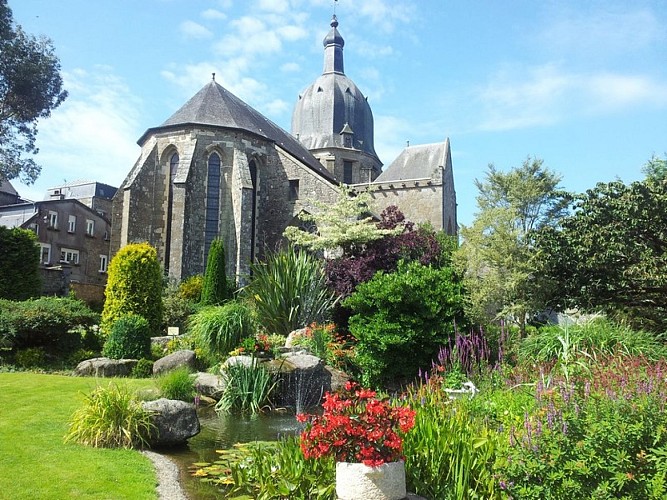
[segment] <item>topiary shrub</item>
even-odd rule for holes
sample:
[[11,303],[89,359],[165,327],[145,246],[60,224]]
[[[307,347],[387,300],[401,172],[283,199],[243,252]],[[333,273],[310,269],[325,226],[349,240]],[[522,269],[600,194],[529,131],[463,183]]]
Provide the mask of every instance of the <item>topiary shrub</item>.
[[364,383],[376,386],[388,382],[401,382],[416,377],[420,369],[428,371],[441,346],[446,344],[455,331],[455,325],[463,327],[463,303],[462,286],[455,278],[451,268],[436,269],[416,262],[400,264],[396,272],[387,274],[379,272],[370,281],[358,285],[356,291],[343,303],[353,311],[349,326],[350,332],[357,340],[355,360],[361,370]]
[[102,315],[101,327],[104,334],[108,335],[114,322],[125,314],[132,313],[142,316],[148,321],[151,336],[159,336],[163,312],[162,297],[162,273],[155,249],[147,243],[127,245],[119,250],[110,262],[105,293],[106,298]]
[[128,314],[121,317],[114,322],[109,335],[103,347],[103,355],[112,359],[137,359],[150,357],[151,353],[151,331],[147,320],[139,315],[133,314]]
[[227,280],[225,266],[225,254],[223,242],[219,239],[215,239],[210,246],[201,294],[201,301],[203,305],[218,305],[222,304],[231,298],[230,287]]
[[256,331],[256,322],[251,308],[243,302],[231,301],[222,306],[210,306],[202,309],[191,317],[189,325],[189,331],[193,338],[195,344],[211,362],[215,362],[222,358],[227,356],[230,351],[240,344],[243,339],[254,335]]
[[145,358],[141,358],[132,370],[131,375],[132,378],[151,378],[153,373],[153,362],[149,359]]

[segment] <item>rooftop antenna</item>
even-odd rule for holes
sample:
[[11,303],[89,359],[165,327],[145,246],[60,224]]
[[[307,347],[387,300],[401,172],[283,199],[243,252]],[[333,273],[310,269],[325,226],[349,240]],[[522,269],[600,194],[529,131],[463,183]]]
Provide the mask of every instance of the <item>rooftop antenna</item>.
[[334,0],[333,5],[333,14],[335,17],[336,13],[336,7],[338,0]]
[[212,75],[212,80],[215,81],[215,74],[217,73],[213,72]]

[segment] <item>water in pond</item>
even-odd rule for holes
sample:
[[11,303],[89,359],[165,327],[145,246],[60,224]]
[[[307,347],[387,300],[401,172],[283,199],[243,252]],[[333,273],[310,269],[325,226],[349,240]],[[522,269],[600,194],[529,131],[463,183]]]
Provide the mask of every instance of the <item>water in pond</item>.
[[214,462],[218,457],[214,450],[230,448],[236,443],[258,441],[268,441],[277,440],[280,436],[293,435],[299,432],[302,428],[293,414],[278,414],[247,416],[235,415],[231,416],[217,415],[213,408],[199,410],[199,415],[201,430],[199,434],[189,440],[187,446],[177,449],[173,449],[163,452],[178,464],[181,471],[181,483],[186,490],[190,499],[195,500],[211,500],[217,498],[224,498],[216,488],[190,476],[187,469],[194,462]]

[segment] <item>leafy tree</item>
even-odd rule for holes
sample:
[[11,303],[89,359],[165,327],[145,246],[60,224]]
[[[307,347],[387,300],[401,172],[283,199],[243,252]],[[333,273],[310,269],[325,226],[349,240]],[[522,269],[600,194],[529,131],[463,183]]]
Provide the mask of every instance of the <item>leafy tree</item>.
[[102,314],[101,328],[105,334],[109,334],[114,322],[126,314],[133,313],[145,318],[148,322],[152,337],[159,334],[163,314],[162,291],[162,274],[156,250],[147,243],[128,244],[119,250],[109,264],[107,284],[105,291],[105,302]]
[[657,157],[656,155],[653,155],[651,159],[643,166],[642,171],[646,176],[647,179],[659,180],[663,180],[667,179],[667,153],[664,158]]
[[521,166],[506,173],[498,171],[493,165],[489,165],[485,180],[476,180],[478,212],[472,226],[461,228],[463,242],[457,254],[457,262],[464,274],[464,281],[469,299],[468,311],[472,318],[482,321],[499,317],[506,317],[515,320],[523,333],[527,315],[540,309],[542,304],[536,272],[538,255],[534,246],[534,232],[542,227],[556,225],[566,210],[569,196],[558,187],[561,177],[543,166],[543,160],[528,157]]
[[315,251],[335,251],[342,250],[343,254],[352,252],[355,247],[362,246],[379,239],[386,235],[398,233],[397,230],[378,227],[370,214],[369,204],[372,198],[370,192],[366,191],[356,194],[348,187],[340,185],[341,192],[337,202],[333,204],[328,204],[318,201],[311,201],[317,211],[312,214],[304,214],[300,216],[301,220],[316,226],[317,232],[312,232],[293,226],[287,228],[284,234],[291,242],[299,246]]
[[0,179],[9,180],[18,177],[24,182],[33,183],[41,169],[32,158],[24,156],[36,154],[38,150],[35,145],[38,119],[50,116],[50,112],[61,104],[67,96],[60,73],[60,64],[50,40],[46,38],[37,38],[24,32],[22,28],[14,23],[11,10],[7,4],[7,0],[0,0]]
[[223,241],[219,239],[215,239],[211,244],[208,256],[201,296],[201,301],[203,305],[219,305],[225,302],[231,298],[230,287],[227,281],[225,266],[225,253]]
[[542,274],[551,281],[561,300],[557,305],[564,307],[577,307],[585,311],[604,311],[628,320],[636,327],[659,332],[667,332],[667,181],[650,176],[645,180],[627,185],[619,181],[599,184],[575,198],[573,213],[562,220],[560,229],[545,228],[539,233],[538,243],[542,258]]
[[39,295],[41,284],[39,273],[39,247],[36,243],[35,234],[31,231],[18,228],[11,229],[0,226],[0,298],[15,300],[23,300]]

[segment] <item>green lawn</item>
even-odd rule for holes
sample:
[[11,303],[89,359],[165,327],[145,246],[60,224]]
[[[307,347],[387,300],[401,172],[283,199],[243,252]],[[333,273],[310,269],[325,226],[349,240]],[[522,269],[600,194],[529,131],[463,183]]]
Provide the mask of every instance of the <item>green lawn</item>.
[[[63,438],[67,431],[67,423],[73,411],[82,405],[84,394],[89,394],[98,385],[108,386],[109,380],[28,373],[0,373],[0,499],[63,499],[67,498],[86,499],[156,499],[156,477],[150,460],[134,450],[97,449],[74,444],[63,444]],[[153,380],[116,380],[136,388],[153,386]]]

